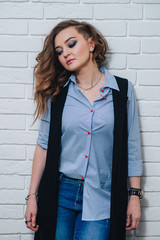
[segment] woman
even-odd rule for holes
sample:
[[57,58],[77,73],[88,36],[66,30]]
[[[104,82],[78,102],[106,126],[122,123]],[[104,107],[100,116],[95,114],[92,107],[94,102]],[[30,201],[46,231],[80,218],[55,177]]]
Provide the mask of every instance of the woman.
[[[67,20],[57,24],[45,39],[43,51],[35,58],[38,62],[34,69],[36,80],[35,99],[38,104],[34,114],[38,113],[35,120],[42,114],[41,121],[34,157],[31,180],[25,217],[27,227],[35,231],[35,240],[69,240],[73,239],[82,240],[99,240],[115,239],[124,240],[126,231],[138,228],[140,218],[140,198],[142,194],[140,187],[140,177],[142,173],[142,162],[140,144],[140,135],[137,109],[135,96],[131,82],[125,79],[114,76],[104,67],[108,45],[102,34],[93,26],[86,22],[80,22],[73,20]],[[127,188],[128,179],[130,186],[129,192]]]

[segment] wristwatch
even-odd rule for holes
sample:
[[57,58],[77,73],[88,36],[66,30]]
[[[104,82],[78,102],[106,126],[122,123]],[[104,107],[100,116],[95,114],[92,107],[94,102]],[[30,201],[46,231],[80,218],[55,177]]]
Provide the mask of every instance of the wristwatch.
[[128,191],[129,192],[129,196],[134,195],[138,196],[140,200],[141,199],[143,198],[143,193],[142,189],[139,189],[130,187]]

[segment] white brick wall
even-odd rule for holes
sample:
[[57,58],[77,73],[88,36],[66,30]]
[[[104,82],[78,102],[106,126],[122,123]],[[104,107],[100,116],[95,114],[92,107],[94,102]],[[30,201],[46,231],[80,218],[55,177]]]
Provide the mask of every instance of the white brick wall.
[[25,227],[24,219],[25,207],[25,197],[28,192],[30,181],[32,163],[37,134],[37,130],[39,126],[39,120],[32,128],[33,114],[35,108],[32,97],[32,73],[36,55],[42,49],[45,36],[48,34],[55,24],[64,19],[74,18],[78,20],[84,20],[89,22],[96,26],[104,35],[108,41],[110,50],[110,63],[109,68],[112,73],[129,79],[134,84],[139,110],[144,168],[142,180],[142,186],[144,190],[144,198],[141,203],[142,211],[141,221],[138,229],[128,233],[128,240],[160,240],[160,70],[160,0],[56,0],[52,1],[48,0],[0,0],[0,127],[1,131],[0,140],[0,240],[33,240],[33,232]]

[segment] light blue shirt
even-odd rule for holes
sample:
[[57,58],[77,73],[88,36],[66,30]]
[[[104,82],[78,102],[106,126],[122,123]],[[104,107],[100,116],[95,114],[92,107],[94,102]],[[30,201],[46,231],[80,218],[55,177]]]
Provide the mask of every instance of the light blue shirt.
[[[93,106],[90,102],[80,90],[78,85],[76,82],[74,72],[70,77],[64,86],[65,86],[70,82],[66,99],[62,115],[62,124],[61,149],[59,171],[64,173],[68,177],[80,179],[84,177],[83,201],[82,216],[82,220],[98,220],[108,218],[110,218],[111,177],[112,169],[113,142],[114,116],[112,89],[119,90],[115,77],[104,67],[98,69],[105,74],[106,80],[105,84],[99,89],[101,96],[94,101]],[[132,83],[128,80],[128,100],[127,104],[128,118],[128,176],[142,176],[142,160],[138,111],[134,90]],[[47,149],[50,123],[50,117],[51,105],[50,98],[47,99],[47,110],[46,114],[42,116],[37,140],[37,144],[41,146],[42,148]]]

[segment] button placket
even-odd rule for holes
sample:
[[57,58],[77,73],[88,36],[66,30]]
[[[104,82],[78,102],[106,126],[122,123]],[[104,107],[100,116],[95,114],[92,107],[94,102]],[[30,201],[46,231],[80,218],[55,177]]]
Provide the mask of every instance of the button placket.
[[[91,131],[87,131],[88,135],[92,134],[91,133]],[[85,158],[88,158],[88,155],[86,153]],[[93,113],[93,109],[91,109],[90,112]],[[81,178],[84,182],[84,177],[82,177]],[[92,116],[91,117],[92,119]]]

